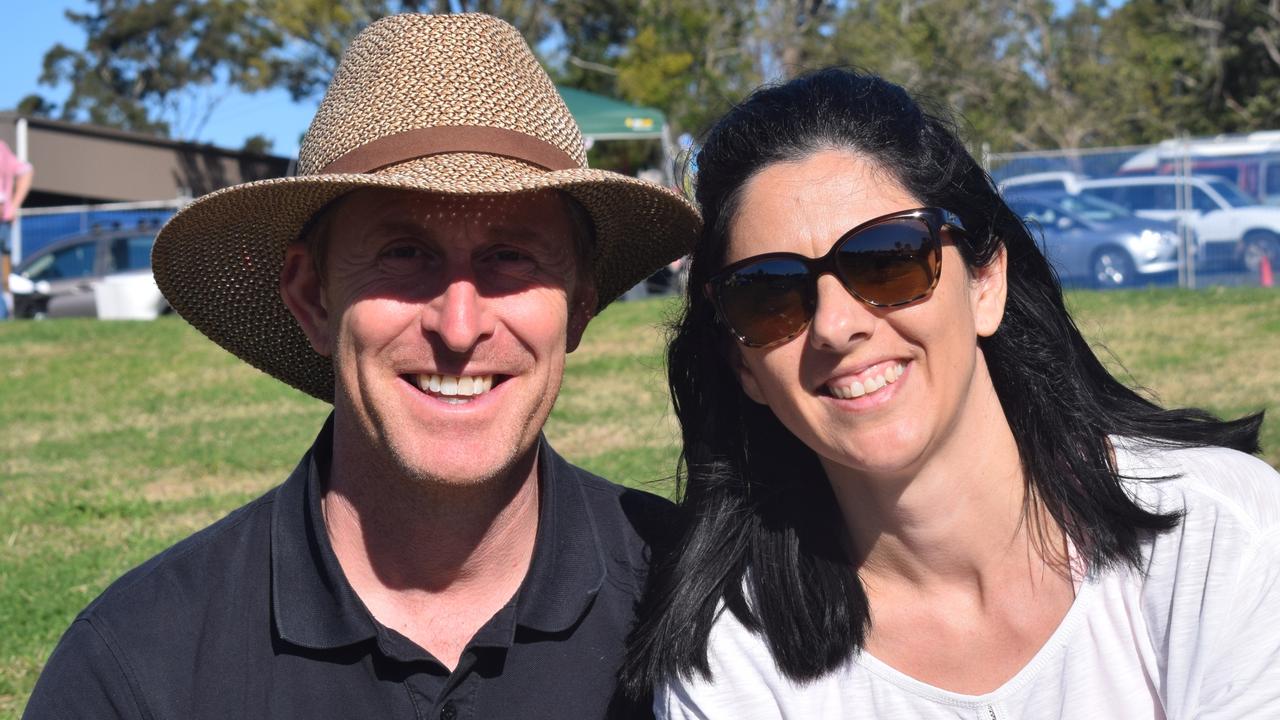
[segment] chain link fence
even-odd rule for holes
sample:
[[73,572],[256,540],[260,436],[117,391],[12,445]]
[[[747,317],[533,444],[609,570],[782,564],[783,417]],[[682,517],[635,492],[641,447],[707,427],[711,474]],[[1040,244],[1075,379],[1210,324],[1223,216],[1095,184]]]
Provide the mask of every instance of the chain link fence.
[[[1280,130],[1241,136],[1171,140],[1156,145],[1010,153],[983,153],[982,161],[1013,205],[1028,221],[1066,285],[1095,287],[1161,285],[1192,287],[1211,285],[1274,285],[1273,272],[1280,263]],[[14,264],[63,238],[86,233],[139,227],[156,230],[190,200],[178,198],[170,200],[23,209],[12,239]],[[635,290],[634,295],[678,291],[678,282],[661,283],[656,276]],[[673,280],[679,277],[679,269],[669,269]]]

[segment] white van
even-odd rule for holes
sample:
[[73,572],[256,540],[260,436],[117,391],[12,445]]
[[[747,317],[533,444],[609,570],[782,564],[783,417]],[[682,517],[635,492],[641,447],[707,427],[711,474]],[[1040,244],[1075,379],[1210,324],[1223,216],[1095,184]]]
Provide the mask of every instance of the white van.
[[1280,206],[1280,131],[1262,131],[1243,135],[1223,135],[1215,137],[1180,140],[1167,140],[1134,155],[1119,168],[1117,175],[1176,175],[1182,166],[1193,175],[1216,176],[1229,180],[1246,193],[1256,198],[1263,204]]
[[1116,203],[1141,216],[1185,223],[1192,228],[1198,240],[1198,262],[1219,265],[1244,265],[1249,271],[1256,271],[1265,256],[1274,264],[1280,261],[1280,207],[1261,206],[1228,180],[1212,177],[1154,176],[1131,176],[1085,180],[1080,183],[1080,193]]

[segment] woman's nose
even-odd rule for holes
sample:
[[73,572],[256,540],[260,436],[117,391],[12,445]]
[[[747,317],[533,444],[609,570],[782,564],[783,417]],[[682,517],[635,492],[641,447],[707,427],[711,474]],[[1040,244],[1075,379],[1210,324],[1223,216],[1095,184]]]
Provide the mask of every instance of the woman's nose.
[[811,321],[808,335],[810,344],[816,349],[843,351],[853,344],[868,337],[873,331],[877,318],[871,308],[855,297],[837,278],[830,274],[823,274],[817,279],[814,317]]

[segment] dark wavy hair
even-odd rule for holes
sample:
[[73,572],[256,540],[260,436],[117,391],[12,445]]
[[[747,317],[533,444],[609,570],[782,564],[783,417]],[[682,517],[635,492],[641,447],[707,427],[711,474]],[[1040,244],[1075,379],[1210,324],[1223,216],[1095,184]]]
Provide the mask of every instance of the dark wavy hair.
[[840,542],[845,530],[835,498],[815,453],[798,440],[767,408],[746,398],[729,363],[730,338],[700,288],[724,262],[728,233],[748,180],[772,163],[801,160],[824,149],[845,150],[871,160],[924,204],[957,212],[968,231],[955,239],[967,268],[986,266],[1003,246],[1008,255],[1006,312],[996,333],[978,341],[1017,445],[1026,480],[1024,519],[1035,523],[1037,501],[1062,528],[1091,567],[1139,566],[1141,540],[1179,525],[1180,515],[1152,513],[1135,503],[1121,486],[1107,436],[1140,436],[1167,446],[1223,446],[1256,453],[1262,413],[1227,422],[1195,409],[1163,409],[1122,384],[1104,368],[1068,314],[1059,282],[1027,228],[1006,205],[987,174],[967,152],[946,112],[924,110],[903,88],[870,74],[833,67],[757,90],[713,125],[697,157],[696,196],[706,223],[692,255],[686,305],[675,325],[668,350],[669,382],[684,444],[678,477],[683,487],[681,531],[677,547],[655,563],[623,670],[623,689],[637,697],[672,677],[709,676],[707,640],[721,602],[748,628],[762,635],[781,672],[796,682],[816,679],[849,659],[863,644],[869,620],[867,596]]

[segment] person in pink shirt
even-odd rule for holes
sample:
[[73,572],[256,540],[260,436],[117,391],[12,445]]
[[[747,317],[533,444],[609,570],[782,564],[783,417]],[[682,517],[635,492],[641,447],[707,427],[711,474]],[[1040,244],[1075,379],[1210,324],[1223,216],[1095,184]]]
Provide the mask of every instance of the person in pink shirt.
[[8,317],[7,295],[8,289],[8,277],[11,269],[10,256],[10,238],[17,211],[21,206],[30,189],[34,173],[32,165],[16,157],[4,141],[0,139],[0,320]]

